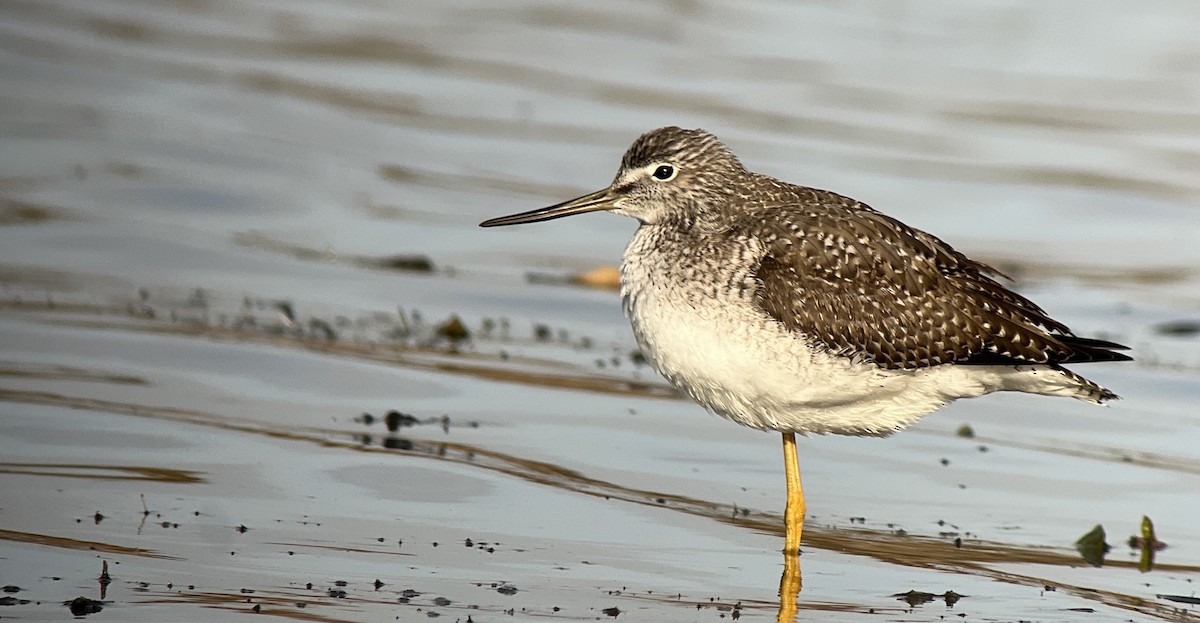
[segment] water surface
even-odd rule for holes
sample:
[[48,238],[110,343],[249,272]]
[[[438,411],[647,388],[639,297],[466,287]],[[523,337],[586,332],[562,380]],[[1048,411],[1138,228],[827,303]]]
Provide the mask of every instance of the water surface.
[[[478,221],[559,201],[607,185],[626,146],[643,131],[670,123],[715,131],[752,169],[857,197],[1004,269],[1020,289],[1078,332],[1132,345],[1137,363],[1081,369],[1125,398],[1109,407],[1016,395],[961,402],[888,440],[826,437],[800,442],[809,508],[799,620],[1191,621],[1200,566],[1200,416],[1200,210],[1200,11],[1190,3],[933,3],[527,3],[100,1],[36,1],[0,7],[0,531],[0,583],[19,588],[0,616],[60,621],[74,597],[104,601],[98,620],[220,620],[251,612],[322,621],[469,620],[774,620],[778,611],[783,483],[778,437],[732,426],[682,399],[631,354],[636,350],[614,292],[568,285],[566,276],[617,262],[634,222],[597,214],[530,227],[478,230]],[[1166,545],[1147,574],[1126,542],[1146,515]],[[1114,547],[1103,568],[1085,565],[1072,543],[1098,523]],[[456,314],[472,336],[455,344],[436,330]],[[916,606],[897,596],[913,589],[940,597]],[[412,417],[390,432],[383,418],[391,410]],[[96,582],[106,561],[112,582]]]

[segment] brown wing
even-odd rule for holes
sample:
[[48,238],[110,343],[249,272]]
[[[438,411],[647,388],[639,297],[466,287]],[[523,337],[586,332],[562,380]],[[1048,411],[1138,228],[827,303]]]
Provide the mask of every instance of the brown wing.
[[787,218],[756,218],[750,226],[769,247],[755,274],[760,285],[756,298],[763,309],[789,329],[802,333],[835,353],[856,356],[889,369],[912,369],[948,363],[990,363],[1017,362],[1062,363],[1129,358],[1109,350],[1120,345],[1077,337],[1026,298],[1009,290],[991,277],[999,272],[956,251],[941,240],[844,197],[823,193],[822,205],[785,208]]

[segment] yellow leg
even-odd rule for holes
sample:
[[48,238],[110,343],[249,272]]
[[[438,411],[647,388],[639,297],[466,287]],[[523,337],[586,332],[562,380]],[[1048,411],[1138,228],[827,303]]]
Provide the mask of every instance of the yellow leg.
[[785,523],[786,531],[784,551],[785,555],[798,555],[806,508],[800,476],[796,446],[795,433],[788,432],[783,434],[783,444],[787,490],[787,500],[785,514]]
[[799,564],[799,550],[803,525],[806,509],[800,477],[795,437],[794,433],[783,433],[783,443],[787,489],[787,501],[785,513],[785,529],[784,568],[780,582],[780,606],[777,616],[777,623],[793,623],[796,617],[798,595],[802,587],[802,582]]

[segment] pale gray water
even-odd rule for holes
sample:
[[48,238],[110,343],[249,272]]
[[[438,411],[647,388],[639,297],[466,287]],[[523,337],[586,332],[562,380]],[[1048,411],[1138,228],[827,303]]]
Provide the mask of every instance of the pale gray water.
[[[852,195],[1006,269],[1026,293],[1078,331],[1129,343],[1138,363],[1081,369],[1126,397],[1110,408],[1008,395],[962,403],[887,441],[817,437],[800,445],[811,518],[801,607],[822,620],[865,618],[870,609],[896,620],[1182,620],[1158,594],[1194,595],[1200,560],[1200,383],[1200,339],[1187,323],[1200,320],[1200,13],[1194,2],[786,3],[542,3],[114,1],[39,1],[0,6],[0,464],[0,580],[34,603],[0,608],[0,615],[57,621],[66,599],[95,595],[100,560],[80,542],[152,549],[182,561],[110,552],[114,578],[102,616],[120,620],[205,619],[245,610],[248,588],[269,613],[340,620],[422,620],[430,609],[463,620],[592,619],[617,606],[632,620],[716,620],[709,598],[742,603],[747,621],[774,618],[781,538],[771,530],[784,502],[778,440],[707,416],[693,405],[590,382],[660,380],[627,359],[634,343],[612,292],[526,282],[526,272],[562,275],[616,262],[634,223],[605,214],[505,230],[479,230],[479,220],[559,201],[608,184],[624,149],[640,132],[664,124],[705,127],[724,139],[752,169]],[[1073,557],[1072,542],[1101,522],[1120,562],[1144,513],[1169,545],[1154,573],[1033,561],[1045,551]],[[252,331],[224,332],[244,311],[242,298],[291,300],[302,328],[315,316],[338,328],[339,345],[323,350],[293,337],[263,338],[261,326],[281,322],[268,303]],[[389,338],[399,307],[435,323],[457,312],[477,334],[464,356],[426,352]],[[413,449],[385,450],[386,430],[351,422],[359,413],[392,410],[465,424],[401,429]],[[145,466],[197,471],[204,483],[103,479],[104,470]],[[430,274],[364,268],[362,258],[423,254],[438,268]],[[969,595],[948,611],[939,601],[912,610],[890,595],[912,589]],[[943,543],[962,534],[968,561],[893,536],[895,527]],[[1012,547],[997,560],[972,560],[970,539]],[[504,317],[512,340],[481,336],[482,319]],[[465,539],[503,543],[492,554],[463,546]],[[140,531],[140,492],[157,513]],[[339,578],[350,582],[345,601],[325,594]],[[735,505],[753,510],[743,523],[723,521]],[[981,437],[963,441],[952,433],[967,421]],[[537,322],[551,326],[550,342],[530,339]],[[1179,321],[1183,334],[1163,334],[1160,324]],[[514,596],[495,592],[496,581],[520,588]],[[400,605],[406,587],[423,594]]]

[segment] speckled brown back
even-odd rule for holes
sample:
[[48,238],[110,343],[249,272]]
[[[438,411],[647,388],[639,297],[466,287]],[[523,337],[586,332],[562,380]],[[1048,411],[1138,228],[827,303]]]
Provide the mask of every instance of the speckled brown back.
[[966,257],[936,237],[907,226],[852,199],[824,191],[788,185],[766,177],[762,199],[729,232],[735,236],[753,236],[768,247],[755,274],[760,284],[756,297],[763,310],[787,326],[835,352],[870,361],[888,369],[912,369],[948,363],[1000,363],[1004,362],[1063,363],[1127,358],[1105,349],[1118,346],[1101,341],[1076,339],[1064,325],[1048,317],[1040,307],[995,281],[996,270]]

